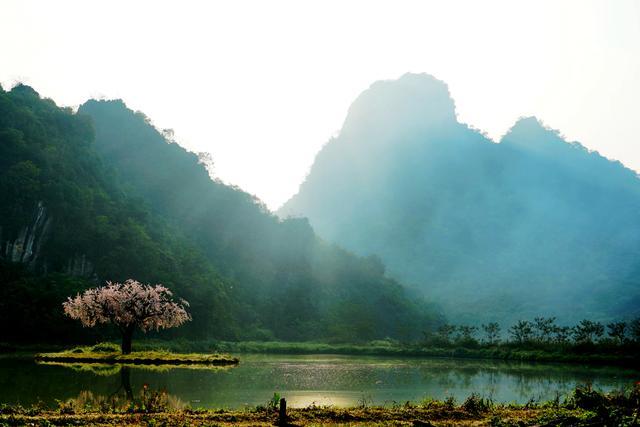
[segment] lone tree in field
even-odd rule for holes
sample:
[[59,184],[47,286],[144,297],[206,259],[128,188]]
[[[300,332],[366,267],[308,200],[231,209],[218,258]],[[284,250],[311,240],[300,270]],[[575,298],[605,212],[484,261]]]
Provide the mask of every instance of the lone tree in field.
[[144,332],[180,326],[192,318],[186,310],[188,304],[184,299],[177,302],[173,300],[171,291],[162,285],[144,285],[130,278],[124,283],[117,283],[107,282],[106,286],[90,289],[72,299],[71,297],[63,305],[65,314],[73,319],[77,319],[86,327],[92,327],[97,324],[112,323],[117,326],[122,334],[122,354],[131,354],[133,332],[138,328]]

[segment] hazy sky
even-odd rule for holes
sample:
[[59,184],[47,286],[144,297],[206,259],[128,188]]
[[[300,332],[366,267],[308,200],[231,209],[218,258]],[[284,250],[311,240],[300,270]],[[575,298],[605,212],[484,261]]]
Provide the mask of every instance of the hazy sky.
[[123,98],[131,108],[145,112],[159,128],[173,128],[180,143],[191,150],[212,152],[217,177],[255,194],[275,209],[294,193],[310,167],[316,152],[340,127],[352,100],[375,80],[395,78],[407,72],[428,72],[449,84],[460,119],[498,139],[520,115],[535,115],[568,137],[640,171],[640,0],[570,1],[370,1],[226,1],[171,1],[0,1],[0,82],[6,88],[21,80],[61,105],[76,106],[91,97]]

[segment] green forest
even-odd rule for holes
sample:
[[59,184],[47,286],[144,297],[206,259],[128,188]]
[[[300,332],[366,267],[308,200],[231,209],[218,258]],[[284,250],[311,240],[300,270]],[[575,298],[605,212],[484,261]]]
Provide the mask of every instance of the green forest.
[[161,333],[166,338],[245,340],[321,340],[329,342],[361,342],[376,339],[412,340],[443,323],[442,311],[385,274],[385,267],[376,256],[360,257],[318,237],[305,218],[281,220],[251,195],[211,178],[199,156],[185,150],[153,126],[144,114],[128,109],[122,101],[89,101],[76,110],[61,108],[24,84],[0,93],[0,216],[0,334],[8,342],[84,342],[114,335],[109,328],[85,329],[63,315],[61,305],[68,297],[109,280],[118,281],[134,278],[145,283],[161,283],[189,302],[193,320],[181,329]]

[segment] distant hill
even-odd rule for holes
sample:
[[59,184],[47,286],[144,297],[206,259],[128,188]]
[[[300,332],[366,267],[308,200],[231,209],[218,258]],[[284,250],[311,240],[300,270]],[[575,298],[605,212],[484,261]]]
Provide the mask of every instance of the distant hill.
[[167,331],[166,335],[197,339],[255,339],[360,341],[390,337],[404,340],[419,337],[424,329],[441,321],[437,311],[406,291],[399,283],[385,276],[383,264],[375,257],[361,258],[318,238],[305,219],[278,220],[257,199],[238,189],[212,180],[196,155],[165,138],[142,113],[131,112],[122,101],[88,101],[75,113],[39,96],[32,88],[20,84],[9,91],[0,91],[0,341],[54,342],[95,339],[99,336],[62,317],[61,303],[70,295],[108,280],[123,280],[131,277],[146,282],[162,282],[191,303],[193,321],[183,328]]
[[640,184],[636,173],[576,143],[567,141],[532,117],[519,120],[498,144],[491,141],[481,133],[457,121],[454,104],[444,83],[428,75],[407,74],[395,81],[377,81],[354,101],[339,135],[327,143],[319,153],[299,192],[277,212],[281,217],[306,216],[318,234],[361,255],[379,254],[393,276],[413,285],[435,301],[442,303],[449,318],[465,321],[491,320],[506,321],[540,315],[553,315],[566,322],[586,317],[603,320],[640,314]]

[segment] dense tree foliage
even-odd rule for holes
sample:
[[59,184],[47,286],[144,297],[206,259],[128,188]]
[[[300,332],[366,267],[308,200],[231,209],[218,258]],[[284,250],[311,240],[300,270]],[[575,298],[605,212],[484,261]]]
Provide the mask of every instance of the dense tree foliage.
[[26,266],[0,260],[0,341],[23,342],[48,342],[55,340],[67,339],[71,341],[83,339],[87,340],[100,338],[99,331],[83,329],[80,325],[65,318],[60,305],[66,295],[72,295],[89,286],[86,279],[74,277],[60,273],[51,273],[44,275],[36,275],[26,269]]
[[355,100],[339,135],[322,148],[299,192],[278,211],[282,217],[305,215],[319,235],[361,255],[379,254],[393,276],[416,287],[443,304],[448,317],[466,322],[511,322],[523,315],[531,317],[542,311],[570,323],[585,317],[603,321],[640,315],[640,183],[636,173],[579,145],[565,141],[557,132],[544,128],[536,118],[520,119],[498,144],[458,120],[446,85],[430,76],[407,74],[398,80],[377,82]]
[[[496,322],[481,325],[481,328],[468,325],[457,325],[446,323],[436,328],[424,332],[424,344],[431,346],[465,346],[476,347],[481,344],[486,345],[495,345],[503,343],[519,346],[542,345],[569,345],[578,346],[598,344],[609,346],[623,345],[637,347],[640,342],[640,336],[628,328],[628,323],[624,321],[612,322],[606,325],[607,331],[605,335],[605,326],[600,322],[584,319],[572,326],[563,326],[556,323],[555,317],[537,317],[533,321],[525,320],[519,320],[510,326],[506,336],[501,335],[501,325]],[[629,322],[633,325],[640,325],[640,317]]]
[[162,283],[190,302],[193,321],[179,330],[164,332],[192,338],[256,339],[273,338],[288,340],[325,339],[354,341],[390,337],[405,339],[412,338],[427,325],[439,322],[438,313],[385,275],[384,268],[376,257],[360,258],[319,239],[304,218],[281,221],[249,194],[212,180],[196,154],[190,153],[153,127],[143,114],[130,111],[121,101],[89,101],[75,113],[40,98],[31,88],[18,85],[10,91],[0,91],[0,276],[0,336],[9,340],[74,340],[88,334],[63,318],[59,305],[66,297],[104,280],[123,281],[133,276],[145,283]]

